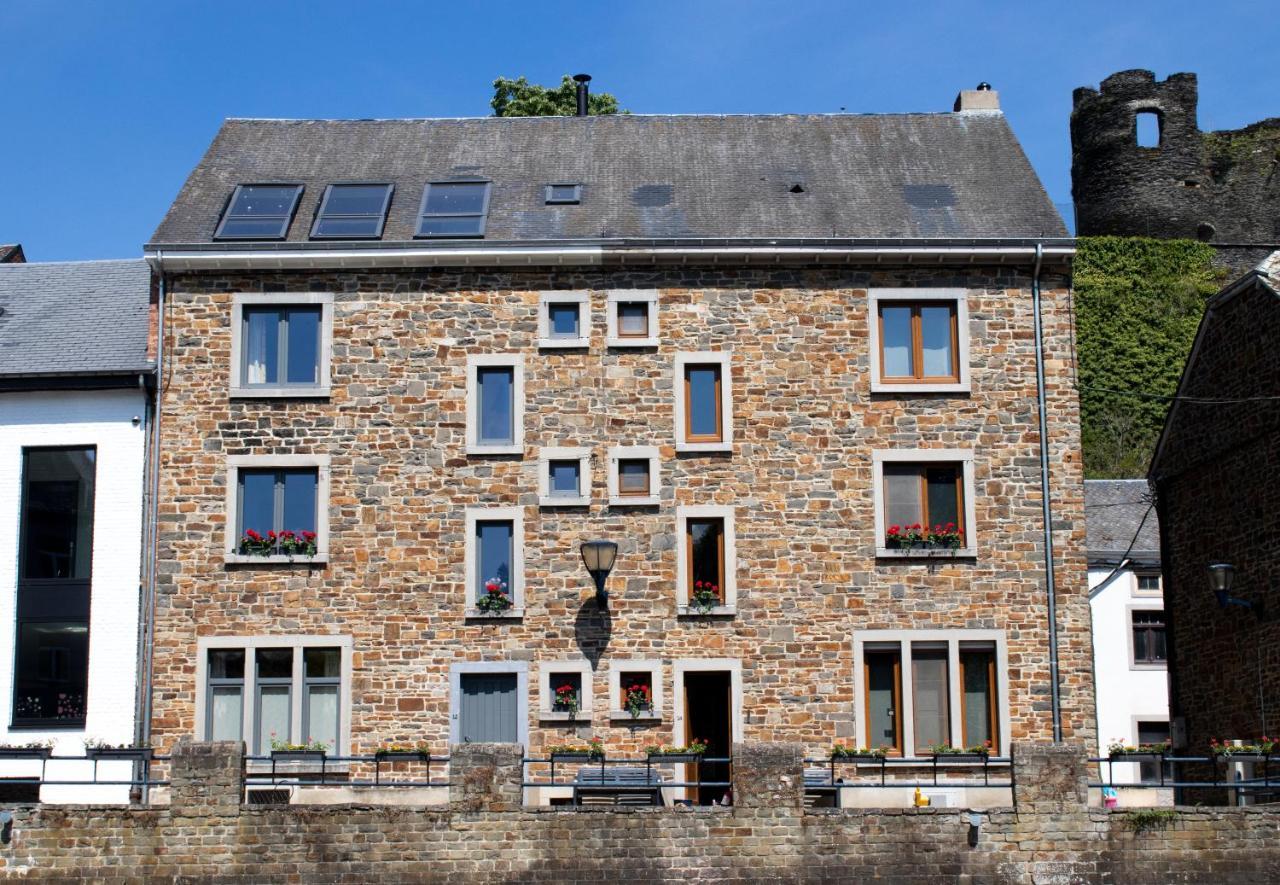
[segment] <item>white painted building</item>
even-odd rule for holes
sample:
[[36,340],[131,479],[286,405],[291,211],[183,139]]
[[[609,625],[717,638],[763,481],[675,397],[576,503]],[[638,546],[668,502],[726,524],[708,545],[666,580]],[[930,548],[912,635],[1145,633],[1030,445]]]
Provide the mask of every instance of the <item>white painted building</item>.
[[[151,288],[148,268],[141,260],[47,264],[0,264],[0,710],[0,757],[14,755],[13,748],[37,743],[53,746],[49,761],[0,758],[0,796],[9,801],[31,800],[36,786],[11,779],[40,777],[45,781],[95,781],[94,763],[83,758],[87,741],[131,746],[138,737],[138,660],[147,441],[151,428]],[[39,786],[42,802],[124,802],[130,797],[127,784]],[[98,761],[96,781],[130,781],[133,762]]]
[[[1085,487],[1090,598],[1096,687],[1098,738],[1097,755],[1106,757],[1110,743],[1122,742],[1132,746],[1169,740],[1168,683],[1164,609],[1160,580],[1159,530],[1145,480],[1086,480]],[[1103,781],[1110,779],[1118,785],[1160,780],[1158,765],[1127,762],[1100,766]],[[1120,805],[1150,805],[1165,801],[1168,790],[1119,790]]]

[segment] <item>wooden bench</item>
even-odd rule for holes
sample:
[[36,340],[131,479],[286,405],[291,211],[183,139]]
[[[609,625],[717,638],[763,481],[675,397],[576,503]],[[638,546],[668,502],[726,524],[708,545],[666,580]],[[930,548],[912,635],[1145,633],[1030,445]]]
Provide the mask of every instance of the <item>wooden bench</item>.
[[575,778],[573,792],[573,804],[578,805],[603,806],[657,806],[663,804],[661,789],[663,779],[659,771],[633,766],[604,768],[586,767],[579,770]]

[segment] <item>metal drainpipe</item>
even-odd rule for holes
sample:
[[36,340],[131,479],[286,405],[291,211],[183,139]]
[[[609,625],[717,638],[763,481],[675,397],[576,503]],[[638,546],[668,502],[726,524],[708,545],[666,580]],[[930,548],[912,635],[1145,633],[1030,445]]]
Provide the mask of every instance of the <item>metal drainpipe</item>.
[[157,252],[157,266],[159,273],[157,315],[157,347],[155,397],[151,459],[151,485],[152,491],[148,519],[146,555],[150,558],[148,584],[143,608],[142,643],[143,659],[139,664],[145,681],[142,691],[139,729],[140,745],[150,746],[154,666],[153,661],[155,606],[158,558],[156,552],[158,536],[158,517],[160,490],[160,464],[161,418],[164,382],[166,283],[162,252]]
[[1044,245],[1038,242],[1035,247],[1035,263],[1032,280],[1040,449],[1040,464],[1044,529],[1045,559],[1050,661],[1051,698],[1054,743],[1062,742],[1061,705],[1059,686],[1059,672],[1054,563],[1049,475],[1049,448],[1041,307],[1040,277]]

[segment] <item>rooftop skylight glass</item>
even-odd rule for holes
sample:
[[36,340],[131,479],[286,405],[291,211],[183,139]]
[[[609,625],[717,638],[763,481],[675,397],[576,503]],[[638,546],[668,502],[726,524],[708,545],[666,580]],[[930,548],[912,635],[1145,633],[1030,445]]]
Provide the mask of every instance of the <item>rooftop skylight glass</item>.
[[377,238],[381,236],[392,191],[391,184],[367,183],[329,184],[321,202],[311,233],[312,238]]
[[303,189],[302,185],[252,185],[244,184],[236,187],[215,235],[216,239],[284,239]]
[[428,182],[424,191],[416,236],[445,238],[456,237],[483,237],[491,184],[485,181]]

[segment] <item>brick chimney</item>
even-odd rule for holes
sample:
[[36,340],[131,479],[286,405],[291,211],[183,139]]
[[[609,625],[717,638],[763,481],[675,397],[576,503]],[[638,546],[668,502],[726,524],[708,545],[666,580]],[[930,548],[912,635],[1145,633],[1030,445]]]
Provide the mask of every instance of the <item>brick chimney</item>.
[[981,82],[974,90],[964,90],[959,93],[952,108],[954,112],[975,111],[1000,112],[998,94],[987,82]]

